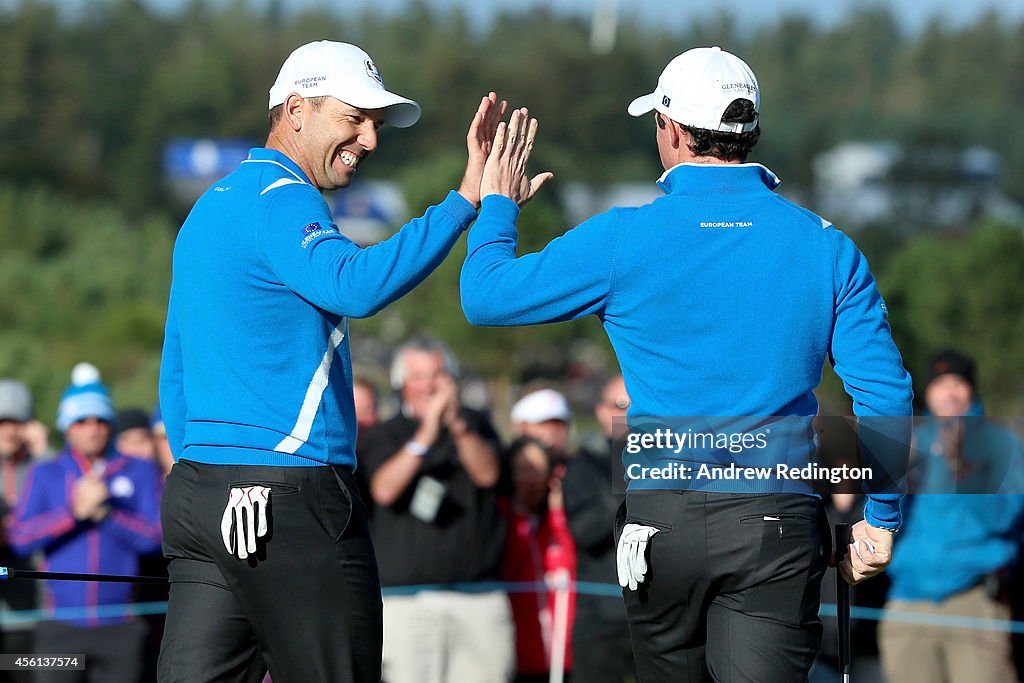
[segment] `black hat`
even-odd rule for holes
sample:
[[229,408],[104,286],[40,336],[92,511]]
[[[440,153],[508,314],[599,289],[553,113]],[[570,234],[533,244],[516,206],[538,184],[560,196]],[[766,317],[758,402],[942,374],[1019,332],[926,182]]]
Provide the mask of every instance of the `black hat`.
[[953,374],[959,376],[969,383],[974,389],[975,385],[975,363],[973,359],[953,349],[946,349],[934,355],[929,364],[929,383],[938,377],[945,374]]
[[118,411],[116,418],[117,433],[136,428],[150,428],[150,420],[149,416],[144,410],[137,408],[128,408]]

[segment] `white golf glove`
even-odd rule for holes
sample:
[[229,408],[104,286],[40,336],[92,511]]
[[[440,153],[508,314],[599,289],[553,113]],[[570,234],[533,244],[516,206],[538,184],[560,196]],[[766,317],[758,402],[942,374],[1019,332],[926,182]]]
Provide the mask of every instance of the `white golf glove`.
[[222,518],[221,528],[224,544],[229,554],[235,555],[244,560],[251,554],[256,554],[256,539],[265,536],[268,530],[267,513],[271,488],[259,486],[232,487]]
[[629,590],[636,590],[639,584],[643,582],[648,568],[646,557],[646,551],[649,539],[660,530],[654,527],[631,523],[627,523],[624,527],[619,539],[617,549],[617,569],[619,585],[625,589],[628,585]]

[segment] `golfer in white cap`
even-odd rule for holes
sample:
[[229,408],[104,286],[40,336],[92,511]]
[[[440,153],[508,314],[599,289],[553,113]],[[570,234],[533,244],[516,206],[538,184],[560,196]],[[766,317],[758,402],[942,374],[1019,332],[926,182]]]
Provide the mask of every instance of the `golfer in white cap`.
[[[809,422],[818,411],[814,394],[825,360],[831,362],[852,398],[855,414],[892,425],[896,459],[906,458],[912,395],[910,379],[891,336],[885,307],[861,251],[827,221],[775,194],[779,179],[764,166],[746,161],[760,134],[761,91],[753,72],[740,58],[715,46],[686,50],[666,66],[653,92],[635,99],[627,109],[634,117],[653,113],[652,127],[664,172],[657,183],[666,195],[640,208],[614,208],[591,219],[548,244],[541,252],[516,256],[517,231],[498,217],[503,209],[513,216],[516,206],[500,197],[484,199],[485,212],[471,231],[461,282],[462,305],[470,323],[497,326],[537,324],[597,315],[615,349],[631,400],[629,426],[669,423],[695,429],[674,431],[684,437],[700,426],[741,424],[745,430],[711,435],[730,439],[729,448],[685,446],[624,454],[628,488],[619,526],[617,560],[639,678],[644,683],[674,682],[787,683],[804,682],[820,643],[819,586],[829,558],[829,530],[811,483],[772,476],[778,465],[806,464],[814,446]],[[870,490],[864,519],[852,529],[858,547],[840,569],[852,582],[882,571],[890,559],[893,533],[900,525],[899,490]],[[742,481],[715,481],[713,472],[759,466],[769,475]]]
[[254,148],[236,171],[214,184],[195,204],[176,241],[160,383],[160,405],[175,463],[167,480],[161,519],[172,587],[159,664],[160,682],[260,681],[268,667],[276,683],[345,682],[376,683],[381,675],[381,592],[366,513],[354,479],[356,431],[347,318],[370,316],[413,288],[440,264],[460,235],[477,216],[481,194],[499,193],[521,204],[548,178],[527,179],[522,175],[537,127],[524,110],[513,111],[508,124],[500,121],[505,107],[492,92],[482,100],[467,134],[469,159],[460,188],[379,245],[363,249],[341,235],[320,192],[346,187],[378,145],[378,128],[385,123],[404,128],[419,120],[417,103],[388,91],[370,55],[354,45],[323,41],[300,46],[287,58],[269,94],[270,132],[265,148]]

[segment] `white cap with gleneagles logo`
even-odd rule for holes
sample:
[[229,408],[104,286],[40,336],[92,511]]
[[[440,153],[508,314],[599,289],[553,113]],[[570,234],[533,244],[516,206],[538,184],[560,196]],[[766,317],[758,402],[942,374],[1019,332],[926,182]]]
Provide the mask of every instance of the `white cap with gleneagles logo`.
[[331,41],[318,41],[303,45],[293,51],[285,61],[274,84],[269,91],[269,109],[282,104],[293,91],[303,97],[330,96],[359,109],[383,109],[385,121],[396,127],[403,128],[411,126],[419,120],[422,110],[416,102],[387,91],[378,69],[368,54],[355,45]]
[[714,131],[739,133],[751,131],[758,125],[758,116],[750,123],[722,123],[721,119],[726,109],[734,100],[742,98],[753,101],[755,112],[760,111],[760,90],[755,75],[747,64],[738,57],[716,46],[691,49],[675,57],[665,68],[653,93],[636,98],[628,107],[628,113],[633,116],[641,116],[655,110],[681,124]]

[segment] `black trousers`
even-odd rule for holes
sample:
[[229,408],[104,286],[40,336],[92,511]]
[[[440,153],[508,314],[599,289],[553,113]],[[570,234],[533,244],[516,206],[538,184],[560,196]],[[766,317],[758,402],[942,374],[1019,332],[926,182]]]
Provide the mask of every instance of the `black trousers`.
[[[347,469],[326,467],[275,467],[207,465],[181,460],[174,466],[166,482],[162,506],[165,555],[169,558],[170,594],[165,630],[158,666],[160,683],[259,682],[268,668],[275,683],[310,683],[318,680],[345,683],[378,683],[381,674],[382,602],[376,561],[367,526],[367,511],[359,496],[354,477]],[[231,487],[243,485],[270,486],[269,535],[258,545],[257,556],[243,561],[226,551],[221,536],[221,520]]]
[[831,536],[822,505],[816,498],[795,494],[745,495],[691,492],[663,491],[628,494],[619,516],[617,536],[626,521],[659,528],[649,543],[649,567],[646,581],[635,591],[623,590],[638,676],[641,683],[804,683],[821,641],[820,584],[831,553]]

